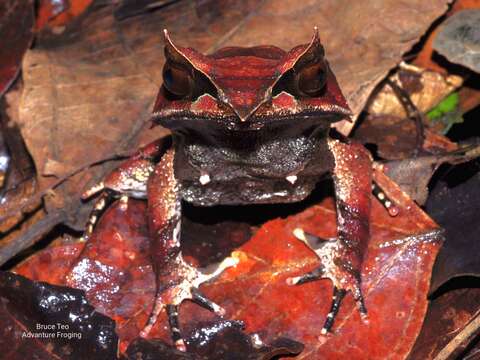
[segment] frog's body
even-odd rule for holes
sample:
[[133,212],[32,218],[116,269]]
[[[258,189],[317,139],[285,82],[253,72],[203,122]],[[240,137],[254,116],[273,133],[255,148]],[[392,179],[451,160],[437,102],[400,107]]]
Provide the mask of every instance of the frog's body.
[[[244,204],[290,202],[303,200],[310,193],[321,176],[333,169],[333,157],[328,149],[327,138],[329,127],[318,123],[318,118],[310,119],[306,116],[279,123],[267,124],[257,130],[218,130],[211,137],[174,135],[174,141],[176,154],[175,163],[175,175],[181,183],[181,197],[188,202],[203,206],[223,204]],[[292,120],[301,124],[292,128]],[[203,175],[205,180],[200,183],[199,178]]]
[[[348,117],[350,112],[333,74],[324,58],[324,51],[316,32],[310,44],[298,46],[287,52],[272,46],[245,48],[224,48],[209,56],[203,55],[190,48],[175,47],[166,34],[164,83],[158,95],[153,114],[154,121],[172,131],[171,145],[163,146],[158,142],[149,145],[121,166],[92,191],[87,192],[87,196],[103,188],[138,197],[146,197],[149,205],[149,223],[152,240],[152,254],[158,287],[155,309],[142,335],[147,335],[162,309],[167,309],[174,339],[179,348],[184,348],[177,321],[178,307],[183,300],[192,299],[220,314],[224,310],[198,293],[198,286],[235,262],[228,258],[214,274],[205,275],[183,261],[180,245],[181,200],[202,206],[233,204],[275,203],[300,201],[308,195],[323,176],[333,176],[336,191],[338,240],[327,242],[315,250],[320,259],[331,259],[309,274],[290,279],[288,283],[295,284],[320,278],[330,278],[334,284],[334,299],[324,327],[325,332],[330,329],[343,296],[351,290],[362,314],[366,313],[360,286],[360,268],[369,238],[371,162],[368,152],[363,147],[329,139],[331,124]],[[307,243],[311,237],[298,230],[296,236]]]

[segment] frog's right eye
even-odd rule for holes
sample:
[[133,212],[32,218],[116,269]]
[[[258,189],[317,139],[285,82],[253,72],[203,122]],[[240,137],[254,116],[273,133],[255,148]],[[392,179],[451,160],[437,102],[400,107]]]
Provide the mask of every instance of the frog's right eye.
[[168,61],[164,64],[163,73],[163,85],[165,89],[173,98],[178,99],[187,100],[193,98],[194,88],[194,81],[192,73],[187,69],[180,65],[173,64]]
[[313,64],[310,64],[299,70],[295,77],[295,88],[297,93],[302,96],[309,97],[314,97],[318,96],[326,85],[326,75],[327,71],[325,62],[321,59]]

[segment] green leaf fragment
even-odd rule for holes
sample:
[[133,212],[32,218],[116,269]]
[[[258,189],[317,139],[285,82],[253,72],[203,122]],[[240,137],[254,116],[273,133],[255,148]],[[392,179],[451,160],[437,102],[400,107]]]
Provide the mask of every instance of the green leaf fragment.
[[444,126],[442,132],[444,135],[449,131],[453,124],[462,123],[463,119],[461,111],[460,112],[458,108],[459,102],[459,94],[455,92],[449,95],[442,100],[439,104],[429,111],[426,115],[429,120],[436,123],[441,122]]
[[457,109],[459,102],[459,96],[457,92],[453,92],[445,98],[436,106],[427,113],[427,117],[431,120],[437,119],[441,117],[447,113],[455,111]]

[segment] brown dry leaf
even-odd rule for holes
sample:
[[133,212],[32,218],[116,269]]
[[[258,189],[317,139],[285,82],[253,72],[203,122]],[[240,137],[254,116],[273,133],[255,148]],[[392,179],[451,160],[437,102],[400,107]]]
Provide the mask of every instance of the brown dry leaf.
[[[23,248],[31,245],[40,237],[32,238],[26,244],[19,244],[17,237],[22,233],[30,231],[32,225],[40,223],[45,216],[45,212],[41,206],[41,201],[29,201],[36,190],[35,168],[22,140],[20,133],[14,125],[18,115],[18,103],[23,89],[19,80],[5,95],[0,101],[0,128],[6,147],[6,155],[10,161],[6,172],[5,182],[0,189],[0,215],[3,219],[0,223],[0,264],[10,258]],[[8,214],[11,208],[15,209],[14,213]]]
[[[330,60],[354,113],[359,113],[373,87],[425,31],[431,22],[445,11],[447,1],[420,2],[411,0],[399,3],[393,0],[376,3],[369,1],[309,1],[305,2],[251,1],[230,0],[221,2],[205,1],[197,3],[179,2],[155,12],[118,22],[114,20],[112,6],[89,10],[78,27],[55,38],[39,38],[34,49],[28,52],[23,65],[25,90],[21,107],[19,123],[40,175],[39,181],[41,190],[50,187],[59,178],[84,165],[133,148],[138,142],[138,135],[149,116],[153,99],[161,82],[163,51],[162,28],[168,28],[176,42],[206,52],[228,45],[274,44],[286,49],[310,41],[314,25],[318,26]],[[54,196],[45,199],[49,211],[64,208],[70,213],[68,224],[78,229],[84,225],[86,212],[77,200],[79,192],[105,173],[106,167],[102,166],[76,176],[55,190]],[[347,134],[353,124],[344,124],[343,131]],[[162,133],[149,134],[150,138]]]
[[0,130],[6,146],[6,155],[9,159],[9,164],[5,176],[5,181],[0,190],[0,216],[5,216],[8,209],[14,206],[18,209],[12,216],[5,219],[0,223],[0,232],[6,232],[14,226],[22,219],[25,213],[41,205],[39,201],[21,211],[22,206],[36,191],[35,169],[31,158],[26,148],[19,131],[15,124],[18,119],[18,107],[23,88],[20,80],[0,101]]
[[[395,160],[408,158],[416,151],[417,143],[417,128],[414,120],[408,117],[405,108],[401,103],[398,96],[389,84],[385,83],[374,93],[368,106],[368,113],[355,130],[353,137],[364,144],[376,145],[376,154],[384,159]],[[421,113],[425,113],[456,89],[463,84],[463,79],[455,75],[446,75],[404,63],[401,63],[397,72],[389,78],[406,92],[413,103]],[[424,121],[424,136],[423,149],[430,153],[435,153],[455,150],[457,146],[444,136],[437,133],[436,129]]]
[[[462,85],[463,80],[460,76],[454,75],[445,75],[429,70],[423,69],[413,65],[402,63],[397,73],[390,78],[405,90],[409,94],[412,101],[421,113],[425,113],[435,106],[444,98]],[[369,114],[374,115],[378,115],[387,114],[402,118],[407,116],[404,108],[392,89],[389,85],[384,85],[375,97],[375,100],[369,105],[368,110]]]
[[[400,118],[395,116],[385,115],[380,116],[367,116],[355,131],[353,137],[358,141],[364,144],[372,144],[376,146],[377,155],[383,159],[392,160],[404,159],[412,156],[416,148],[416,130],[415,122],[408,118]],[[456,144],[452,142],[447,138],[428,129],[425,129],[425,138],[423,148],[429,152],[434,153],[445,151],[453,151],[457,148]]]

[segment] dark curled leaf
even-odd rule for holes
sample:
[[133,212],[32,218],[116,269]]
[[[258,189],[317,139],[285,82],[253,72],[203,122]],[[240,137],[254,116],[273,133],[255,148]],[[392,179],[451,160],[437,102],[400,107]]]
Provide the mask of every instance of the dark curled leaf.
[[[208,356],[210,353],[216,357],[226,357],[235,358],[241,353],[246,357],[252,346],[251,338],[242,332],[244,325],[242,321],[221,321],[217,322],[199,324],[191,331],[186,340],[189,351],[193,352],[201,356]],[[228,355],[232,353],[235,355]]]
[[9,272],[0,272],[0,321],[2,325],[0,332],[0,359],[7,359],[87,359],[91,360],[98,359],[107,360],[116,358],[118,337],[115,332],[115,324],[113,320],[95,311],[93,307],[87,302],[83,291],[49,284],[41,282],[34,282],[23,277]]
[[266,352],[264,357],[261,359],[270,359],[276,356],[297,355],[303,351],[304,345],[298,342],[285,337],[281,337],[274,340],[268,347],[264,348]]
[[243,332],[244,326],[241,321],[222,321],[200,323],[190,332],[186,338],[188,353],[183,353],[160,340],[147,340],[139,338],[135,339],[125,352],[128,359],[143,360],[171,359],[176,360],[186,359],[203,360],[267,360],[277,356],[296,355],[303,351],[303,344],[287,338],[277,338],[269,345],[263,343],[258,335],[249,335]]
[[469,68],[476,72],[480,72],[480,9],[466,9],[455,14],[445,21],[440,31],[436,37],[433,44],[434,49],[444,56],[449,60],[454,63],[460,64]]
[[446,241],[439,254],[432,275],[431,291],[434,291],[444,283],[452,278],[467,275],[480,276],[480,261],[478,255],[480,251],[479,233],[480,229],[479,215],[480,211],[480,162],[478,161],[465,165],[450,174],[452,179],[462,174],[468,173],[467,169],[477,171],[470,178],[451,188],[447,182],[440,182],[434,189],[426,204],[427,212],[446,230]]
[[147,340],[143,338],[136,338],[129,346],[123,358],[123,359],[134,360],[193,360],[194,358],[192,354],[182,352],[158,339],[154,340]]
[[[460,288],[449,291],[432,300],[429,307],[421,332],[407,360],[426,359],[433,359],[437,360],[436,356],[448,354],[448,359],[454,359],[473,360],[479,357],[467,358],[463,352],[472,339],[479,331],[478,327],[474,328],[476,320],[478,324],[478,310],[480,302],[480,288],[476,287],[472,287],[471,279],[465,279]],[[454,338],[456,342],[454,346],[451,346]]]
[[244,332],[244,324],[240,321],[227,321],[223,320],[217,322],[201,323],[187,336],[186,340],[188,350],[196,355],[195,359],[210,360],[267,360],[279,355],[297,355],[304,349],[304,345],[300,343],[287,338],[283,338],[275,339],[271,345],[264,344],[258,334],[249,335]]

